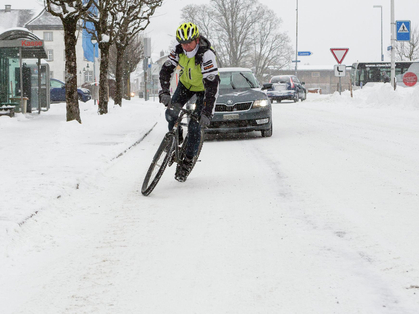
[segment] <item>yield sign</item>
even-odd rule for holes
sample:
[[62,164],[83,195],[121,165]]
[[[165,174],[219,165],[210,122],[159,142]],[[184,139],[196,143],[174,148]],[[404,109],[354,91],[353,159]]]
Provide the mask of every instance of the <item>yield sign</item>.
[[342,64],[341,63],[345,57],[349,49],[350,48],[332,48],[330,49],[333,55],[338,63],[338,64]]

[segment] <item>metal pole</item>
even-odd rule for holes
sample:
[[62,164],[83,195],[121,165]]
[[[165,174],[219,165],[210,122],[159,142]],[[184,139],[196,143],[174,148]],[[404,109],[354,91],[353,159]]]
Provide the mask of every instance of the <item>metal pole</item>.
[[394,0],[391,0],[391,82],[393,89],[396,89],[395,74],[395,32],[396,27],[394,17]]
[[19,51],[20,73],[20,103],[21,113],[26,113],[26,109],[23,103],[23,70],[22,51],[22,47],[19,47]]
[[384,61],[383,46],[383,14],[382,5],[374,5],[373,8],[379,8],[381,11],[381,61]]
[[37,95],[38,99],[38,114],[42,113],[41,112],[41,69],[42,71],[41,64],[41,60],[42,59],[38,58],[38,65],[37,63],[38,69],[38,91]]
[[[94,89],[96,93],[97,84],[96,75],[96,55],[95,57],[96,53],[96,43],[94,43],[93,46],[94,47],[93,54],[94,59],[93,62],[93,66],[94,82]],[[97,105],[97,99],[94,99],[94,104]]]
[[295,76],[297,76],[297,72],[298,58],[298,0],[296,0],[296,45],[295,62]]
[[381,61],[384,61],[383,46],[383,13],[382,6],[380,6],[381,12]]
[[147,81],[148,63],[148,59],[149,58],[145,57],[144,62],[144,100],[147,101],[148,101],[148,96],[147,85]]

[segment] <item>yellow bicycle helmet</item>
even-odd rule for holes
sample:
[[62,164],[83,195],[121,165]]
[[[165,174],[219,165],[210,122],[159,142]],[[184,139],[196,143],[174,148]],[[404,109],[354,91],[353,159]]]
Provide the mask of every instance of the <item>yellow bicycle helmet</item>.
[[176,32],[176,38],[179,43],[184,44],[192,42],[194,40],[199,37],[199,33],[198,28],[194,23],[188,22],[189,23],[184,23],[180,25]]

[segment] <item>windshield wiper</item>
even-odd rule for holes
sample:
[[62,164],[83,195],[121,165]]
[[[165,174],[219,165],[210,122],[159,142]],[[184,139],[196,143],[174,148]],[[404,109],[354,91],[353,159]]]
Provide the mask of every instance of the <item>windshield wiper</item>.
[[255,88],[254,84],[241,72],[240,71],[240,75],[243,76],[250,86],[251,88]]

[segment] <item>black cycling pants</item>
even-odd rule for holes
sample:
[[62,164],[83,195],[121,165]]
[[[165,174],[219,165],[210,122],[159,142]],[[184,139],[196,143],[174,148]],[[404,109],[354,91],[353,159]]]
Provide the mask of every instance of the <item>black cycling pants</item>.
[[[199,119],[200,117],[203,106],[205,91],[196,92],[188,90],[180,81],[172,97],[171,103],[173,108],[177,107],[182,108],[195,94],[196,96],[194,113]],[[199,125],[199,122],[194,119],[190,119],[188,126],[188,138],[189,138],[186,149],[186,156],[189,158],[193,158],[197,154],[200,142],[201,129]],[[173,128],[178,112],[169,112],[169,108],[166,111],[166,119],[168,122],[168,127],[170,131]]]

